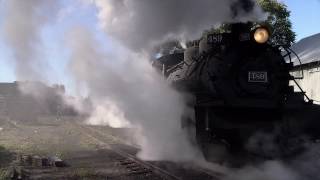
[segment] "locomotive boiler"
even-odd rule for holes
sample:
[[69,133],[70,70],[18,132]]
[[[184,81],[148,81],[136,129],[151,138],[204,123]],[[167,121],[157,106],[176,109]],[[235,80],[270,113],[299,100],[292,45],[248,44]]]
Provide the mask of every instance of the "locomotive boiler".
[[[234,23],[225,33],[214,33],[205,35],[193,45],[182,51],[171,52],[155,60],[154,66],[159,69],[171,84],[178,90],[193,95],[193,100],[187,103],[193,108],[196,116],[193,120],[182,118],[182,127],[194,126],[197,141],[206,156],[208,147],[214,144],[223,144],[233,151],[252,148],[252,152],[262,152],[265,146],[272,143],[271,156],[295,151],[301,147],[301,137],[312,139],[318,139],[317,130],[318,125],[317,120],[317,108],[297,84],[301,91],[296,92],[290,83],[301,77],[294,77],[289,73],[293,66],[290,48],[274,45],[270,40],[271,33],[266,26],[250,23]],[[255,138],[258,134],[268,134],[271,140]]]

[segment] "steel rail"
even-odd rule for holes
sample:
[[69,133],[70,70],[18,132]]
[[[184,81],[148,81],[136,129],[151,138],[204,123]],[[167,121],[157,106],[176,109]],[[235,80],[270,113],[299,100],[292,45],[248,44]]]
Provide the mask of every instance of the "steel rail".
[[112,151],[117,154],[138,164],[146,169],[148,169],[154,173],[167,180],[182,180],[182,179],[165,170],[158,167],[150,163],[143,161],[132,155],[118,148],[113,147],[106,143],[102,140],[96,136],[92,134],[92,131],[103,136],[102,133],[92,129],[91,127],[83,125],[76,123],[71,123],[74,125],[83,130],[89,138],[93,139],[106,147],[103,148],[107,148],[107,149]]

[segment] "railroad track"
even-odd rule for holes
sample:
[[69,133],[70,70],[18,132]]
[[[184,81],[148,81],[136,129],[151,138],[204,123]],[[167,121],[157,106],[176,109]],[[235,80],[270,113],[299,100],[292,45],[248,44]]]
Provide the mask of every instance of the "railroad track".
[[99,148],[106,148],[110,150],[119,155],[118,161],[120,165],[124,166],[129,171],[129,175],[142,175],[147,178],[152,179],[157,179],[176,180],[180,179],[180,178],[162,169],[147,162],[140,160],[131,154],[123,150],[115,145],[108,143],[104,142],[110,137],[107,137],[101,133],[91,127],[83,125],[76,123],[72,124],[76,126],[80,129],[82,133],[85,132],[88,137],[98,142],[101,147]]
[[167,162],[151,162],[143,161],[139,159],[135,156],[139,148],[133,146],[125,145],[125,143],[118,143],[122,141],[121,140],[117,143],[109,143],[113,140],[118,138],[110,135],[109,136],[90,126],[83,125],[75,122],[69,122],[78,128],[81,132],[98,143],[101,149],[106,149],[110,150],[119,155],[118,163],[126,168],[131,173],[129,174],[134,176],[139,175],[143,175],[147,179],[185,180],[189,179],[214,180],[219,180],[224,175],[220,173],[214,172],[210,170],[201,168],[202,167],[196,167],[188,169],[182,166],[184,165]]

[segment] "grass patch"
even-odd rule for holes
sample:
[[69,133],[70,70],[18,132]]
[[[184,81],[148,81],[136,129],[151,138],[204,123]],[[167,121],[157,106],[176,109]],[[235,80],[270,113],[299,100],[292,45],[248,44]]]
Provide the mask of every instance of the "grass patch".
[[71,173],[70,178],[73,179],[86,180],[101,179],[101,175],[100,177],[93,169],[79,168],[80,169],[76,169]]
[[10,178],[10,174],[8,169],[4,168],[0,168],[0,180],[9,180]]

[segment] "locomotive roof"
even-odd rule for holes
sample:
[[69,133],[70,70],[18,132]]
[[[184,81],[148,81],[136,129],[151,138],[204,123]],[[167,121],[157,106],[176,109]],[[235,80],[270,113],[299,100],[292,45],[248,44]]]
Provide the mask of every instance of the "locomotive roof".
[[183,52],[181,53],[176,53],[165,55],[157,59],[157,61],[162,62],[160,63],[164,64],[168,66],[171,66],[176,64],[182,61],[183,61],[184,57],[184,53]]

